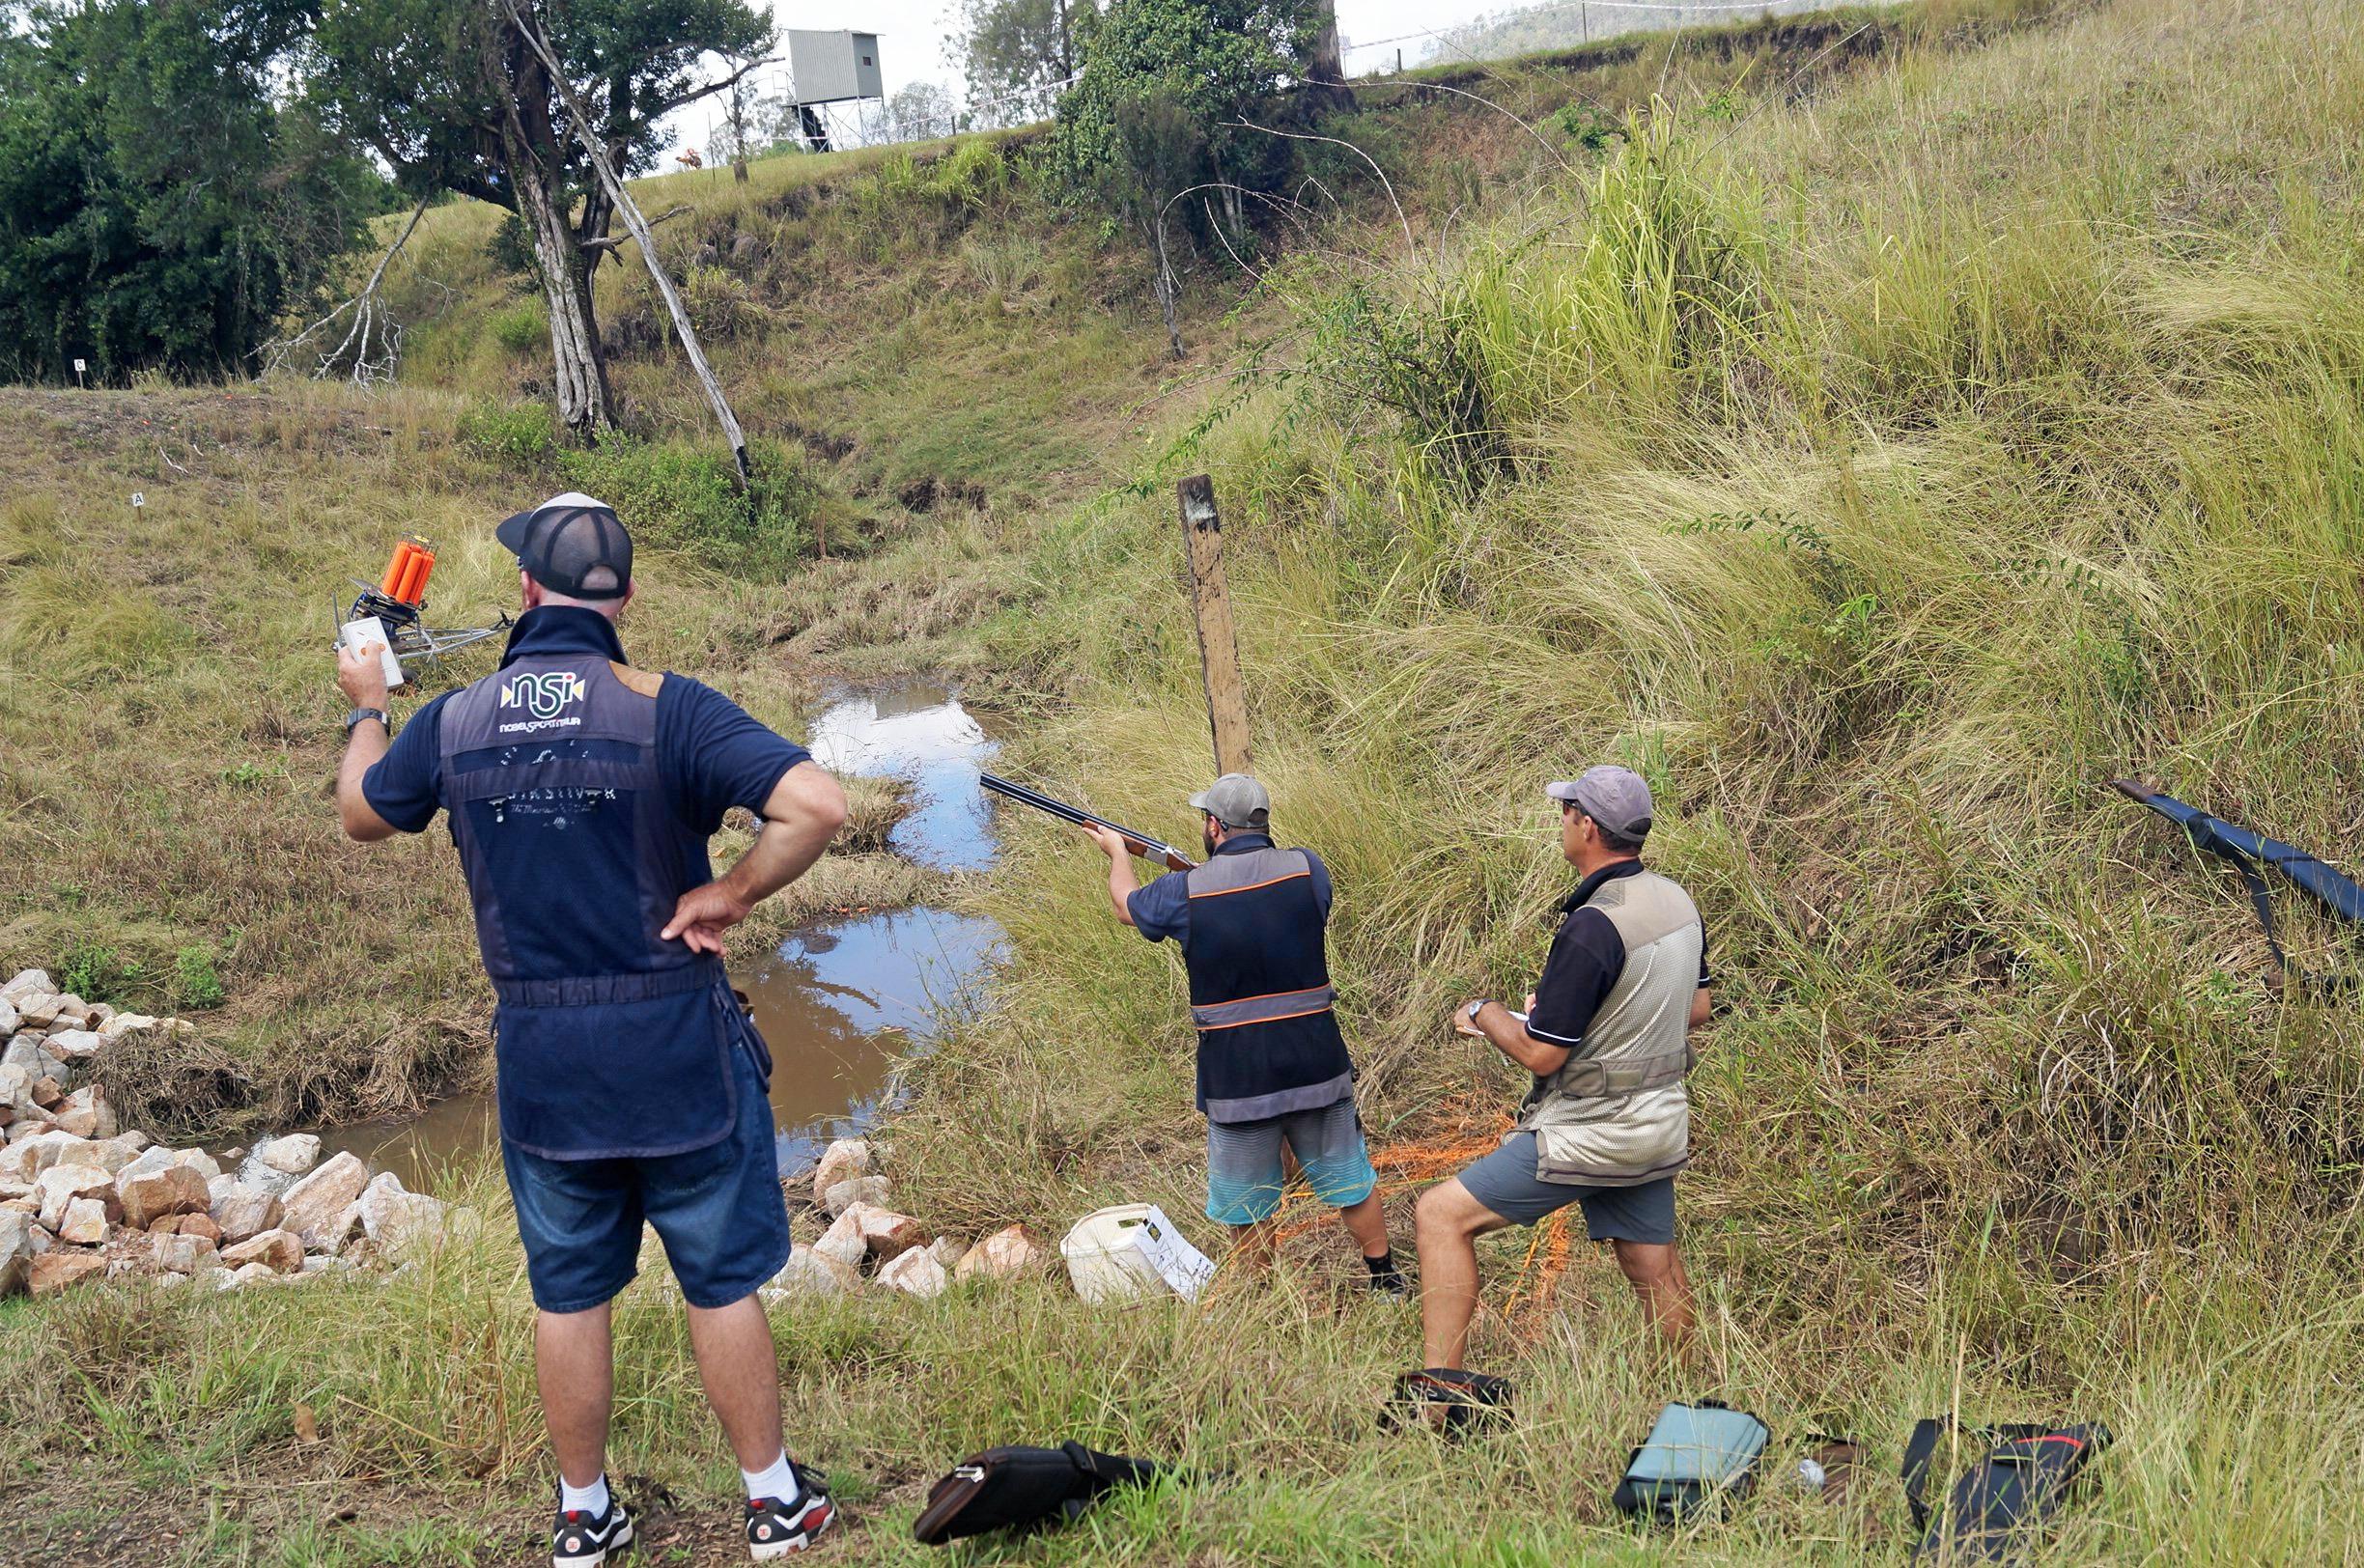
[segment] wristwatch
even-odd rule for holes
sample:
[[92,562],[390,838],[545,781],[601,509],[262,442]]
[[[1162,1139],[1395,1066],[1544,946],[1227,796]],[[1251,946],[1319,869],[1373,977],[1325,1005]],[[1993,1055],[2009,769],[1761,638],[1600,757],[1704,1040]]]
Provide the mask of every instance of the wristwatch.
[[357,724],[366,720],[375,719],[385,727],[390,737],[391,727],[389,714],[383,709],[355,707],[346,716],[344,727],[348,739]]
[[1471,1002],[1466,1008],[1464,1015],[1465,1021],[1474,1025],[1479,1012],[1492,1001],[1489,997]]

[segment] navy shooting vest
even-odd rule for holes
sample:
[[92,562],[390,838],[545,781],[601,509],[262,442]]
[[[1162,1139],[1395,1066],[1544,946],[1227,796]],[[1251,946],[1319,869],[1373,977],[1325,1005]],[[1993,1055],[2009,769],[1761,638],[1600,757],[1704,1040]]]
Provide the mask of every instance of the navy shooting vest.
[[1352,1066],[1334,1014],[1335,995],[1326,964],[1326,916],[1315,891],[1307,852],[1276,849],[1263,835],[1244,835],[1227,841],[1202,865],[1186,873],[1189,915],[1183,945],[1195,1026],[1198,1031],[1197,1104],[1214,1122],[1250,1121],[1330,1106],[1352,1093]]
[[739,1090],[729,1054],[746,1033],[721,961],[659,937],[682,893],[709,879],[706,844],[672,808],[656,758],[657,701],[623,683],[603,652],[567,652],[518,658],[451,697],[441,710],[438,789],[470,889],[482,957],[496,993],[497,1100],[504,1140],[549,1159],[657,1157],[713,1145],[734,1129]]

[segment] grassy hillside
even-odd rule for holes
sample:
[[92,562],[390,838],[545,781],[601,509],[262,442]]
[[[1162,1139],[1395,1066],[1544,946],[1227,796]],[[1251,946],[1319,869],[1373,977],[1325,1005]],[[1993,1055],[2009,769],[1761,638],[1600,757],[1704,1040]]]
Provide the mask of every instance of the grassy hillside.
[[[796,212],[792,168],[672,225],[689,255],[756,233],[746,288],[771,326],[725,339],[740,380],[776,377],[761,428],[798,444],[865,554],[761,590],[685,557],[647,635],[782,706],[814,661],[960,658],[1030,716],[1008,760],[1147,829],[1182,832],[1206,746],[1163,479],[1208,466],[1225,503],[1258,753],[1287,837],[1320,847],[1341,886],[1336,958],[1399,1237],[1410,1193],[1486,1143],[1518,1085],[1443,1024],[1453,1000],[1524,989],[1566,883],[1536,785],[1604,755],[1644,769],[1667,804],[1651,857],[1701,897],[1724,1010],[1703,1039],[1684,1233],[1709,1342],[1696,1373],[1659,1365],[1611,1264],[1562,1233],[1489,1243],[1476,1359],[1520,1384],[1519,1430],[1457,1449],[1379,1429],[1377,1397],[1418,1349],[1411,1312],[1361,1301],[1340,1241],[1306,1210],[1276,1281],[1225,1283],[1204,1311],[1092,1312],[1056,1286],[802,1305],[778,1315],[794,1439],[855,1505],[849,1559],[919,1561],[906,1528],[930,1477],[973,1445],[1067,1437],[1185,1462],[1221,1482],[1111,1504],[1066,1534],[976,1549],[979,1561],[1842,1561],[1905,1550],[1893,1486],[1835,1509],[1775,1485],[1728,1523],[1636,1538],[1606,1506],[1621,1458],[1667,1396],[1712,1393],[1768,1417],[1783,1469],[1811,1430],[1857,1431],[1887,1467],[1915,1414],[2105,1419],[2122,1435],[2050,1560],[2335,1561],[2364,1526],[2346,1461],[2357,1449],[2360,1031],[2351,1008],[2267,991],[2266,952],[2237,885],[2100,783],[2131,770],[2336,857],[2354,854],[2344,761],[2364,740],[2355,636],[2364,534],[2364,294],[2356,280],[2364,13],[2350,0],[2232,11],[2182,0],[2121,0],[2058,13],[1956,6],[1805,29],[1802,51],[1734,33],[1504,71],[1484,89],[1537,130],[1418,87],[1358,132],[1396,181],[1403,224],[1373,196],[1270,269],[1232,328],[1201,274],[1190,396],[1084,430],[1073,421],[1157,388],[1156,338],[1122,254],[1029,222],[1023,190],[951,210],[913,197],[873,240],[862,193],[950,172],[856,167]],[[436,234],[457,303],[414,341],[448,391],[260,406],[188,513],[131,523],[108,488],[160,469],[128,423],[7,503],[0,658],[40,679],[0,698],[11,765],[0,862],[93,889],[92,930],[155,928],[158,953],[214,929],[182,858],[245,787],[140,749],[192,702],[209,736],[300,718],[303,624],[288,613],[267,658],[221,655],[277,602],[244,556],[305,584],[351,552],[353,519],[449,507],[466,595],[496,582],[481,522],[558,458],[485,442],[487,411],[534,372],[492,323],[515,308],[454,210]],[[390,1286],[0,1311],[2,1509],[102,1558],[106,1509],[88,1477],[134,1475],[183,1523],[183,1560],[505,1562],[533,1544],[543,1484],[518,1258],[501,1223]],[[1048,1232],[1119,1196],[1193,1214],[1199,1169],[1178,968],[1102,913],[1093,855],[1028,825],[981,898],[1016,949],[994,1012],[939,1049],[896,1134],[897,1193],[946,1232],[1023,1218]],[[654,1280],[623,1299],[617,1473],[671,1489],[658,1552],[727,1561],[728,1460],[705,1429],[678,1317]],[[311,869],[284,929],[321,932],[348,895],[315,796],[329,749],[306,730],[270,818]],[[1056,343],[1011,347],[962,253],[1034,238],[1055,300]],[[661,439],[696,421],[653,341],[617,373]],[[415,1009],[465,983],[464,938],[378,958]],[[449,876],[426,846],[392,908],[456,929]],[[2287,938],[2310,967],[2352,969],[2349,941],[2294,907]],[[984,489],[945,517],[893,499],[921,476]],[[46,894],[17,901],[11,940],[76,930]],[[9,421],[77,420],[92,403],[50,400]],[[321,1444],[292,1442],[296,1404],[320,1414]],[[1007,409],[977,373],[1027,380]],[[1269,372],[1225,379],[1234,342]]]

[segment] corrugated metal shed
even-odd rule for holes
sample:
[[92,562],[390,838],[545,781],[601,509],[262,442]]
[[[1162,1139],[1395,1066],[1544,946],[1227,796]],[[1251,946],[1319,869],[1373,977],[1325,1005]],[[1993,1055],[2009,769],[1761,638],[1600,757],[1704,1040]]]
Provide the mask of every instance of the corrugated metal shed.
[[796,101],[804,104],[885,98],[876,35],[846,31],[790,30],[787,34],[789,62]]

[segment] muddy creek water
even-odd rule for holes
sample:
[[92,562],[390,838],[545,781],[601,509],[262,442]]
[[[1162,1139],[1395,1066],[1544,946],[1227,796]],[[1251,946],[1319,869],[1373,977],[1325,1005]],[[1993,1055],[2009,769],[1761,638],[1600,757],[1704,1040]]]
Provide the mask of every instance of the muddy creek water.
[[[793,932],[774,949],[733,957],[733,980],[748,996],[774,1061],[771,1097],[784,1172],[809,1165],[826,1140],[861,1131],[893,1103],[899,1064],[929,1044],[942,1021],[972,1006],[975,987],[999,950],[999,930],[983,917],[921,906],[820,923]],[[805,742],[821,765],[837,773],[907,779],[914,807],[889,835],[891,849],[925,866],[971,871],[990,865],[996,852],[991,817],[975,780],[994,744],[953,693],[935,684],[843,694],[813,715]],[[446,1098],[407,1122],[356,1124],[323,1132],[325,1150],[352,1149],[377,1169],[391,1169],[412,1188],[432,1187],[439,1172],[472,1161],[498,1143],[491,1094]]]

